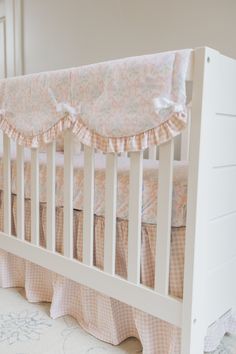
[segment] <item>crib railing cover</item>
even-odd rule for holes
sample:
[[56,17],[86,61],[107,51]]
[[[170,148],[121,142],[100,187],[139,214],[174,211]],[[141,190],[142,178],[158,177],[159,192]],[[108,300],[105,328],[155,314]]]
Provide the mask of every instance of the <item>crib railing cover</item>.
[[134,57],[63,70],[41,73],[6,79],[0,81],[0,127],[10,138],[27,147],[36,147],[54,141],[65,129],[72,128],[72,133],[78,137],[78,141],[88,146],[92,146],[104,152],[119,152],[143,150],[152,145],[158,145],[165,142],[181,132],[186,124],[186,112],[185,105],[186,95],[185,82],[191,50],[183,50],[175,52],[170,52]]

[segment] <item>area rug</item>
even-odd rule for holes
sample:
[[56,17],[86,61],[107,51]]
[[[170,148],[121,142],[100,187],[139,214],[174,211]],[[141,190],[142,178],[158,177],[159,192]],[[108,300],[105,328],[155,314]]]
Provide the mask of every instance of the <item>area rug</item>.
[[[133,354],[142,353],[142,349],[139,341],[133,338],[127,340],[119,346],[113,346],[98,340],[84,331],[72,317],[68,316],[54,320],[49,317],[49,304],[46,303],[34,304],[27,302],[22,289],[0,289],[0,353],[3,354]],[[225,336],[219,348],[214,352],[207,354],[236,354],[236,336]]]

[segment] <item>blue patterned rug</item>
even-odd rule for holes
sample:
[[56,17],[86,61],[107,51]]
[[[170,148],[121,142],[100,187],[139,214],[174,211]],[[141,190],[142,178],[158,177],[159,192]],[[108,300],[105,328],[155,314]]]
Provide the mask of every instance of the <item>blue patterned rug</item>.
[[[133,354],[142,353],[141,346],[138,340],[130,338],[119,346],[113,346],[100,341],[83,331],[76,321],[68,315],[53,321],[49,315],[49,304],[31,304],[26,301],[22,289],[0,289],[0,353],[3,354]],[[236,336],[225,336],[219,348],[215,352],[207,354],[236,354]]]
[[225,336],[222,342],[217,350],[213,352],[210,353],[213,354],[236,354],[236,336],[228,335],[229,336]]

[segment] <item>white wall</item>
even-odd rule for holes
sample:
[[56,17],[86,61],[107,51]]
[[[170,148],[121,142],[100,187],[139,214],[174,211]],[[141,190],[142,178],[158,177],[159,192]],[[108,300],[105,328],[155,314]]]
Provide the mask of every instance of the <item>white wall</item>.
[[0,0],[0,18],[3,17],[4,17],[5,13],[5,5],[4,0]]
[[2,0],[0,0],[0,79],[4,78],[5,76],[6,71],[5,62],[5,20],[4,15],[5,17],[5,10],[4,1]]
[[25,73],[29,73],[73,66],[126,56],[168,50],[207,45],[215,48],[226,54],[236,58],[236,47],[235,43],[236,31],[236,0],[230,0],[86,0],[24,0],[24,24],[23,28],[24,40],[24,61]]

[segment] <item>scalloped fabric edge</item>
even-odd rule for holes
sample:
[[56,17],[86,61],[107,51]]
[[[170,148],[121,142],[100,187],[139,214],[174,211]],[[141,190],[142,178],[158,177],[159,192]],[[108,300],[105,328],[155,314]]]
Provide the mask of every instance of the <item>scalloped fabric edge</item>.
[[61,118],[58,122],[48,129],[35,135],[25,135],[8,122],[4,114],[0,114],[0,128],[8,137],[24,147],[33,148],[38,148],[55,140],[68,129],[72,129],[72,134],[78,138],[78,142],[88,146],[92,147],[105,153],[116,153],[138,151],[144,150],[154,145],[160,145],[172,139],[176,136],[180,134],[187,124],[187,116],[186,112],[175,112],[170,115],[170,117],[161,124],[153,128],[132,136],[114,137],[106,137],[98,134],[92,131],[84,124],[80,118],[75,119],[75,117],[68,114]]

